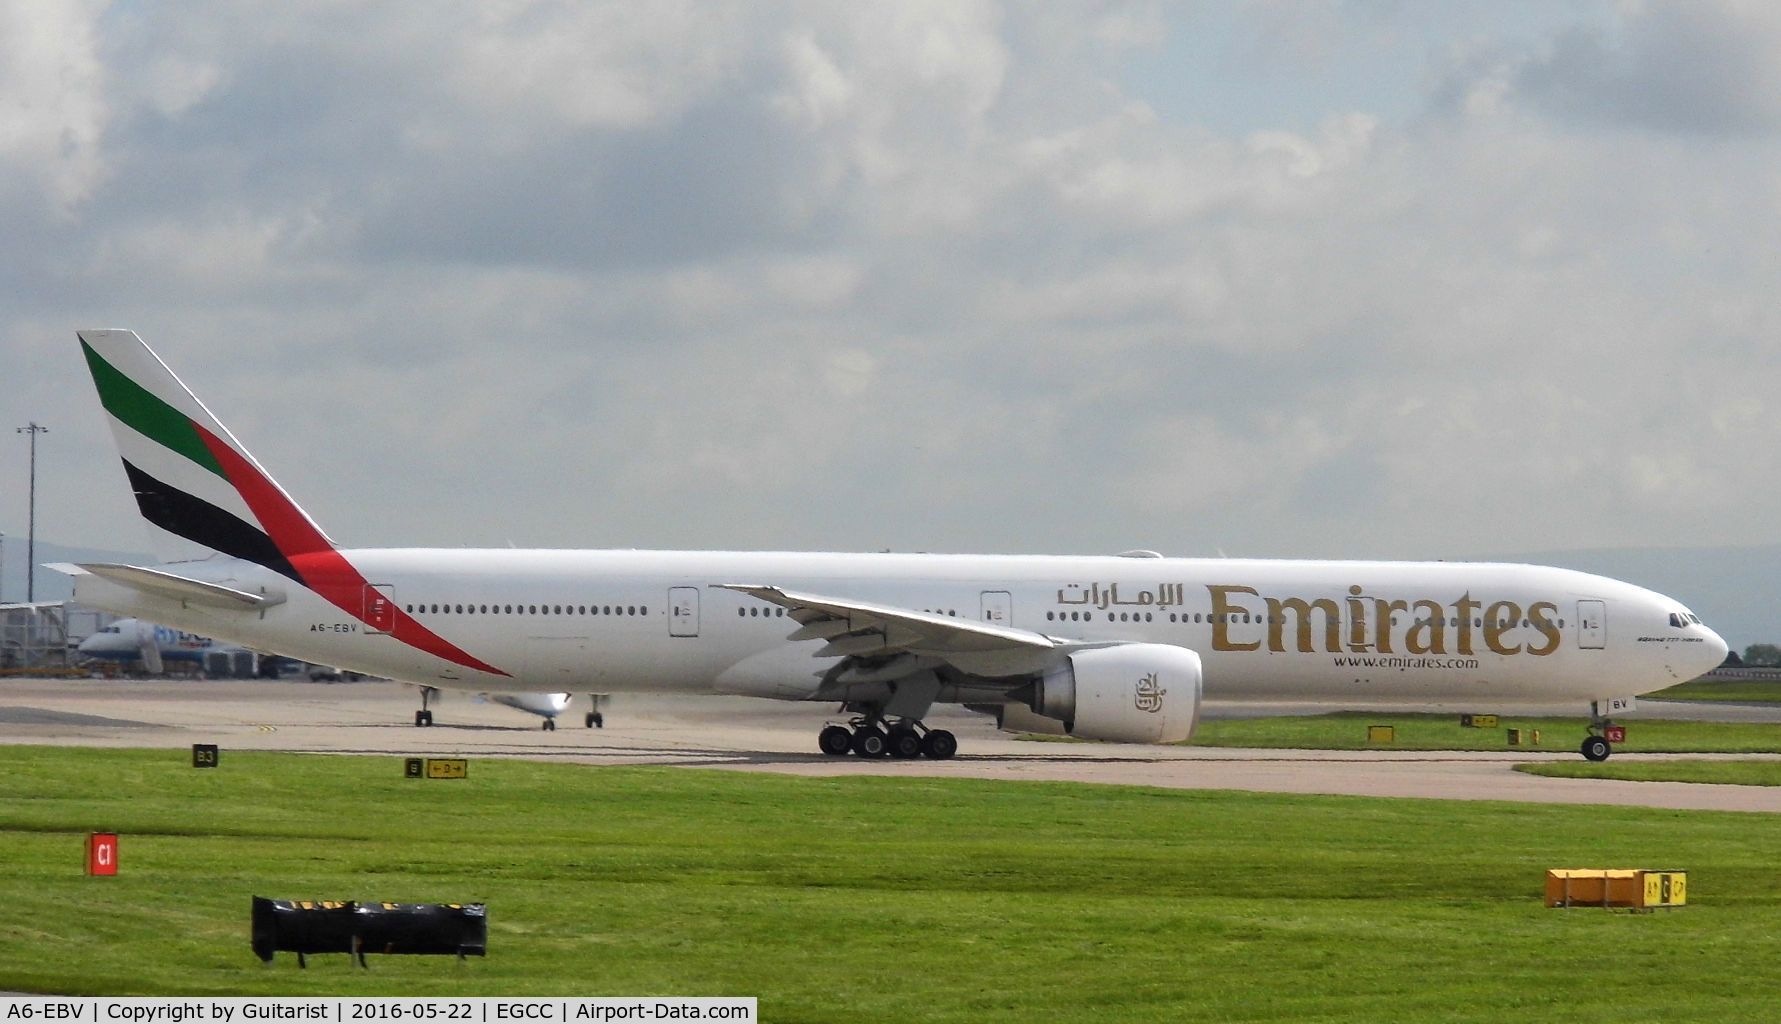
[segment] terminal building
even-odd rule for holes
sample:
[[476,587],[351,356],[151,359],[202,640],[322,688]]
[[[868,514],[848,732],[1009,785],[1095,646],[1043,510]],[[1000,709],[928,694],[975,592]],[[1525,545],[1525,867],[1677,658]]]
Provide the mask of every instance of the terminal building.
[[78,660],[75,652],[81,642],[108,626],[116,616],[75,605],[65,601],[0,604],[0,674],[35,674],[73,670]]

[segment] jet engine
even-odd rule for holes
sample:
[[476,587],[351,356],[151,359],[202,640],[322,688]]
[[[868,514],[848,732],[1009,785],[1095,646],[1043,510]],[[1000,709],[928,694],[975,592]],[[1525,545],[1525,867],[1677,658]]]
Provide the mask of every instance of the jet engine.
[[1063,665],[1048,672],[1030,688],[1031,713],[1019,705],[1005,705],[999,724],[1009,731],[1056,732],[1096,740],[1152,744],[1178,742],[1190,738],[1197,723],[1202,693],[1202,662],[1196,651],[1165,644],[1126,644],[1077,652]]

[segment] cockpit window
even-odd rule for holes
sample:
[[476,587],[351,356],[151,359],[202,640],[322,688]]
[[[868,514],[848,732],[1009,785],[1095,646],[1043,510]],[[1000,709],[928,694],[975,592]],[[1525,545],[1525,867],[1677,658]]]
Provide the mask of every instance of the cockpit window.
[[1681,628],[1685,625],[1680,614],[1672,612],[1668,615],[1669,621],[1669,625],[1673,628]]

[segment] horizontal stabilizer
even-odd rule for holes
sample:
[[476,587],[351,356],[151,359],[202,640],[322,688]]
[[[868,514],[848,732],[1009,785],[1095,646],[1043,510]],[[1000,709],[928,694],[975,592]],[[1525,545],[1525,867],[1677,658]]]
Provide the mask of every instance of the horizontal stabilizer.
[[81,573],[93,575],[134,590],[187,603],[230,610],[245,610],[263,608],[282,603],[285,599],[283,593],[255,594],[218,584],[188,578],[161,570],[114,563],[82,563],[69,567],[57,567],[63,569],[72,568]]

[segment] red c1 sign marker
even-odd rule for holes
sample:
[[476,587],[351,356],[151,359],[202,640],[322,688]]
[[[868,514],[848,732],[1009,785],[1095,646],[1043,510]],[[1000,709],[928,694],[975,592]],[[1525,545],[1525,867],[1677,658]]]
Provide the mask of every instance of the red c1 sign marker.
[[93,876],[115,876],[118,870],[118,850],[119,842],[117,833],[89,833],[86,846],[86,874]]

